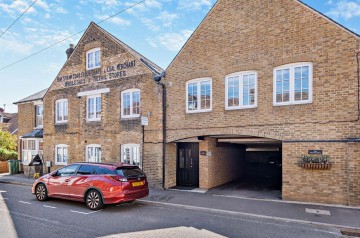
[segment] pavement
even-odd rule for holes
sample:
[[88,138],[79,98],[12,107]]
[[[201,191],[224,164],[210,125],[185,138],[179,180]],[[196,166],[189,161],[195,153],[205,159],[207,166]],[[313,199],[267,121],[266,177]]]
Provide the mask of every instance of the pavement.
[[[281,200],[265,199],[239,197],[232,194],[226,195],[226,193],[216,194],[210,192],[198,190],[190,191],[172,190],[150,189],[150,195],[146,198],[140,200],[141,202],[169,206],[179,208],[186,210],[192,210],[221,214],[226,216],[239,215],[246,216],[250,218],[263,218],[281,222],[291,222],[299,224],[314,225],[329,227],[333,227],[346,230],[350,234],[354,234],[360,237],[360,207],[351,207],[335,205],[306,203],[285,201]],[[21,174],[12,175],[6,174],[0,174],[0,183],[4,183],[30,186],[35,182],[33,178],[28,179],[25,175]]]

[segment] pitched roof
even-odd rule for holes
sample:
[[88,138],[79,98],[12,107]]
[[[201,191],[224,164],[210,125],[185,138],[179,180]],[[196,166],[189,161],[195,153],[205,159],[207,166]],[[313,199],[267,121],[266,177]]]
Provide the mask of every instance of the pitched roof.
[[0,116],[3,116],[1,117],[10,119],[17,113],[8,113],[1,111],[0,112]]
[[34,130],[30,132],[23,135],[22,138],[43,138],[43,129],[34,129]]
[[89,26],[93,25],[103,32],[104,32],[104,34],[108,35],[116,42],[121,46],[133,56],[137,59],[139,60],[155,74],[159,74],[163,72],[164,70],[153,62],[145,57],[141,54],[123,42],[107,31],[100,27],[100,26],[93,22],[91,22]]
[[43,98],[45,95],[48,89],[45,89],[41,91],[27,97],[16,102],[13,103],[16,104],[27,102],[33,101],[41,99],[43,99]]
[[9,124],[10,124],[8,128],[8,131],[12,134],[16,133],[15,132],[18,128],[18,115],[16,112],[12,117],[8,123]]

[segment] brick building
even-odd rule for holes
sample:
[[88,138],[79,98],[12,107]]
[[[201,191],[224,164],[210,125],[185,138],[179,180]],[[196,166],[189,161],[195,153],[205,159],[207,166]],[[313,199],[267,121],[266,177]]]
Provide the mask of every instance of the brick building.
[[0,108],[0,129],[7,131],[12,134],[12,135],[17,133],[18,126],[17,124],[18,120],[18,116],[17,113],[6,113],[4,109],[2,108]]
[[30,171],[28,166],[36,154],[43,155],[43,137],[44,115],[44,111],[43,98],[47,90],[48,89],[43,90],[18,101],[14,103],[18,106],[18,129],[17,134],[19,139],[18,142],[18,152],[19,158],[22,162],[22,166],[21,171],[24,171],[26,174]]
[[[163,82],[167,90],[166,135],[166,153],[163,161],[163,135],[162,86],[153,80],[161,78],[162,69],[92,22],[75,48],[71,47],[67,50],[68,59],[44,97],[44,115],[43,148],[44,158],[53,162],[53,169],[77,161],[112,162],[121,161],[138,165],[146,172],[152,186],[161,186],[164,178],[166,188],[177,186],[197,187],[208,189],[236,180],[242,183],[259,183],[281,192],[282,199],[360,206],[360,168],[359,77],[357,60],[360,44],[360,37],[297,0],[260,0],[248,1],[219,0],[190,38],[167,69]],[[331,166],[330,170],[307,170],[298,164],[299,156],[318,153],[331,157]],[[19,106],[19,121],[26,122],[24,128],[19,130],[20,136],[32,131],[35,114],[34,103],[21,102]],[[140,116],[149,117],[149,124],[143,132],[140,123]],[[33,115],[26,118],[26,113]]]
[[[360,43],[360,37],[297,0],[261,0],[247,1],[219,0],[175,58],[166,71],[167,99],[168,105],[167,114],[166,186],[192,186],[207,189],[238,179],[253,182],[263,175],[270,174],[265,179],[282,192],[283,199],[360,206],[360,159],[359,80],[357,59]],[[299,156],[313,153],[320,153],[331,157],[332,165],[331,170],[307,170],[298,165]]]
[[[162,172],[161,168],[162,154],[162,134],[161,87],[153,80],[153,76],[162,73],[162,69],[92,22],[74,49],[72,45],[67,51],[68,58],[44,97],[44,159],[53,161],[53,169],[78,161],[99,162],[124,162],[140,166],[148,174],[150,182],[155,186],[162,186]],[[141,116],[149,117],[149,122],[143,134],[140,120]]]

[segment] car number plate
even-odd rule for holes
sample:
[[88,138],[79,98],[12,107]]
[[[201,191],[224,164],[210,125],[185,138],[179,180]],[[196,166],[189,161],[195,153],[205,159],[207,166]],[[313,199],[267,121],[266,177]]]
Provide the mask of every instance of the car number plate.
[[138,182],[133,182],[132,185],[133,187],[140,186],[141,186],[145,183],[142,181]]

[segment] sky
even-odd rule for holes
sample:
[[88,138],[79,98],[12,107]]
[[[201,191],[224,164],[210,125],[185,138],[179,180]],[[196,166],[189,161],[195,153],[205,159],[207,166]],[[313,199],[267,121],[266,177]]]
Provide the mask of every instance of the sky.
[[[14,102],[49,87],[66,60],[65,52],[70,43],[77,43],[83,33],[72,35],[86,29],[91,21],[98,22],[126,8],[141,0],[38,0],[0,39],[0,108],[4,105],[7,112],[17,112],[17,106],[13,105]],[[100,24],[100,26],[157,64],[165,70],[186,41],[197,27],[214,4],[216,0],[146,0],[145,2],[122,13]],[[360,0],[302,0],[307,4],[353,31],[360,34]],[[0,0],[0,35],[31,3],[35,0]],[[2,68],[68,37],[69,39],[36,55],[5,69]]]

